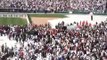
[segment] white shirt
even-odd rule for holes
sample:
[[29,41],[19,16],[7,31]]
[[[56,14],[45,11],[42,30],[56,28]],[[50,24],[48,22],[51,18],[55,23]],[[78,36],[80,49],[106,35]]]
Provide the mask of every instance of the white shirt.
[[94,13],[90,12],[90,15],[93,16],[93,14]]

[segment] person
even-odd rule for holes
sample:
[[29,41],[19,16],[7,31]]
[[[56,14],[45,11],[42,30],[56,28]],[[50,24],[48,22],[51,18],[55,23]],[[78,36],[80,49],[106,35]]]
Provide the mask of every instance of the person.
[[93,12],[90,12],[91,20],[92,22],[93,20]]

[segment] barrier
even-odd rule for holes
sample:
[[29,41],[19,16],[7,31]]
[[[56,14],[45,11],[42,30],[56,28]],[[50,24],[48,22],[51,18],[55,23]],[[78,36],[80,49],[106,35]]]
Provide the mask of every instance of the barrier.
[[11,13],[13,14],[8,13],[10,14],[0,14],[0,17],[20,17],[18,18],[23,17],[27,17],[27,14],[17,14]]

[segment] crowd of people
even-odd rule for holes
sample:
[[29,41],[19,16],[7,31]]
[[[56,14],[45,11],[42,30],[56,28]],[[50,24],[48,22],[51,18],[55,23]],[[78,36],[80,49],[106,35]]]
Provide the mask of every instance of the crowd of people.
[[103,12],[103,14],[106,9],[106,4],[107,4],[106,0],[0,0],[0,9],[13,9],[13,11],[16,9],[20,9],[24,11],[28,10],[26,11],[39,12],[47,11],[54,12],[59,12],[70,11],[75,10],[86,11],[90,11],[101,12],[99,13]]
[[106,0],[72,0],[71,3],[72,3],[71,6],[73,9],[77,9],[82,11],[86,10],[84,11],[93,11],[100,12],[100,13],[105,11],[106,9],[106,2],[107,4]]
[[[55,29],[52,29],[49,24],[37,26],[38,25],[30,26],[32,25],[28,26],[1,26],[0,29],[0,35],[6,35],[9,37],[10,41],[12,40],[16,40],[21,45],[18,49],[17,47],[17,43],[14,47],[10,48],[7,47],[6,44],[2,45],[0,49],[2,49],[0,53],[0,59],[3,60],[22,60],[107,60],[107,27],[107,22],[101,22],[99,25],[96,21],[96,24],[94,26],[90,26],[82,24],[82,26],[81,27],[77,27],[74,29],[67,29],[67,25],[66,27],[63,21],[62,23],[58,23],[58,24]],[[75,22],[73,23],[78,25],[78,23]]]

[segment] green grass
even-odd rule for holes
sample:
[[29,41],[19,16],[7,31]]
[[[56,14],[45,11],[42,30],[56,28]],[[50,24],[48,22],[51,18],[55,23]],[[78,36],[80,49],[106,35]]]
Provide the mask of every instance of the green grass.
[[0,25],[26,25],[27,23],[28,22],[24,19],[20,18],[14,18],[6,17],[8,18],[4,17],[0,17]]
[[57,14],[27,14],[31,17],[53,17],[58,18],[62,18],[67,17],[65,15],[67,14],[61,14],[57,13],[59,14],[55,13]]
[[[24,19],[20,18],[14,18],[12,17],[13,18],[9,17],[5,18],[7,17],[0,17],[0,25],[26,25],[27,23],[28,22]],[[31,18],[32,17],[47,17],[58,18],[62,18],[67,17],[65,13],[57,13],[53,14],[28,14],[28,16],[30,23],[32,23]]]

